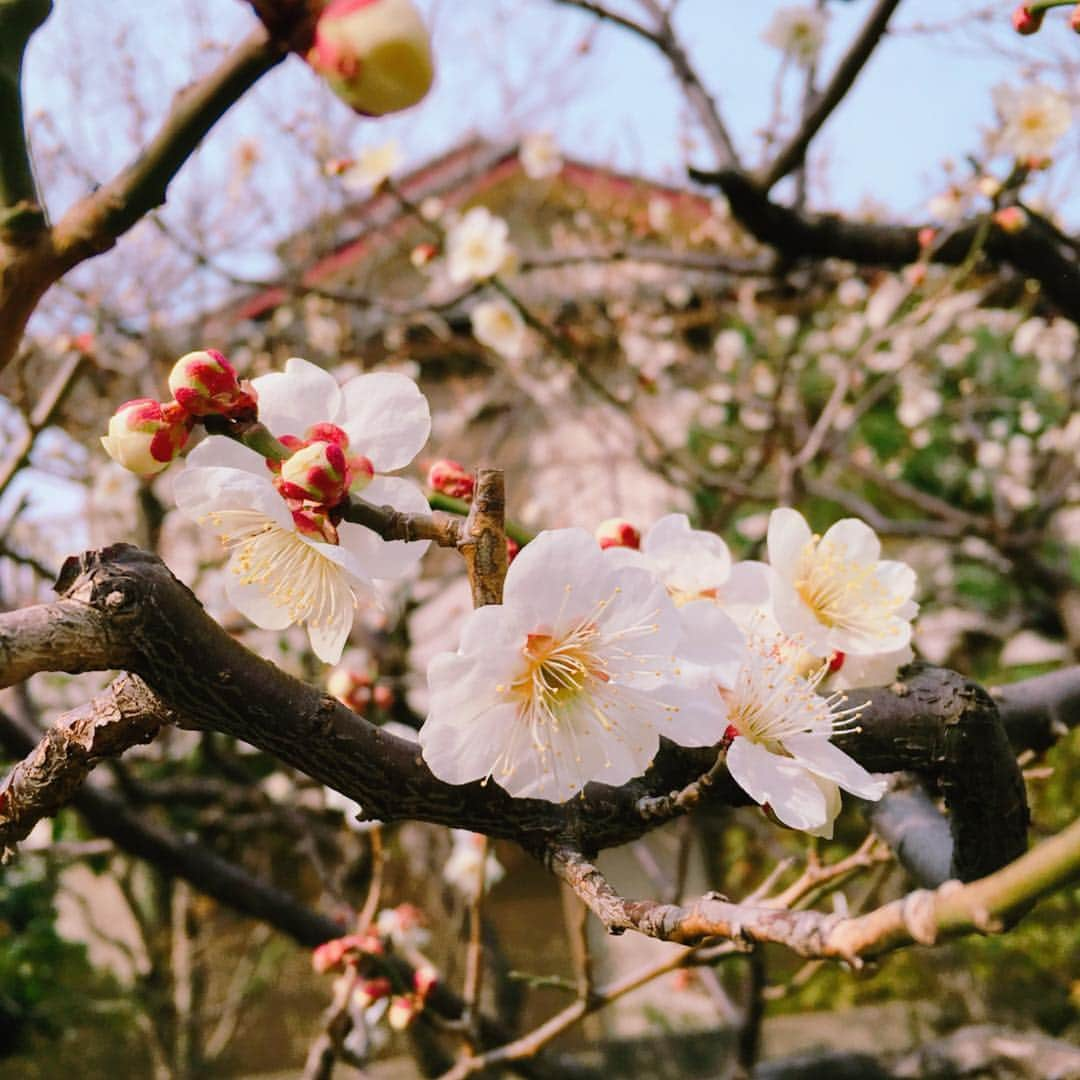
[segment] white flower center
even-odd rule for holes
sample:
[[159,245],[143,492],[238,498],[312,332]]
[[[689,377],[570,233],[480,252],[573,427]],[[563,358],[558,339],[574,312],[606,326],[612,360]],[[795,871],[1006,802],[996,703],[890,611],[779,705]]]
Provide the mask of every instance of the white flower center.
[[557,724],[556,711],[581,695],[591,678],[605,683],[610,681],[603,658],[592,651],[599,633],[594,623],[581,623],[558,640],[550,634],[534,633],[528,635],[523,651],[527,666],[511,686],[512,691],[524,700],[527,708],[537,710]]
[[342,569],[294,532],[285,530],[261,513],[249,510],[213,511],[200,520],[210,520],[217,529],[222,545],[234,552],[228,567],[246,585],[256,585],[275,606],[287,609],[291,622],[304,622],[313,627],[329,624],[341,616],[343,604],[350,602],[354,607],[357,599],[344,581]]

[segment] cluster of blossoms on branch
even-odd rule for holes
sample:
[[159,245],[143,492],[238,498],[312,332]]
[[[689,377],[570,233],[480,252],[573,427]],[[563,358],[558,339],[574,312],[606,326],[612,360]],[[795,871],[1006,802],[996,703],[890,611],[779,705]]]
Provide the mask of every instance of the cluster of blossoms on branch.
[[[718,747],[734,780],[782,824],[830,836],[843,789],[863,798],[878,799],[884,787],[830,742],[832,735],[857,723],[857,711],[847,707],[844,688],[885,683],[909,659],[916,575],[907,565],[883,559],[875,532],[857,519],[844,519],[817,537],[798,511],[774,509],[767,527],[768,562],[735,562],[721,537],[692,528],[684,514],[668,515],[643,534],[627,522],[608,519],[592,534],[576,528],[542,532],[521,551],[506,576],[503,603],[474,610],[463,622],[458,651],[438,654],[429,665],[430,712],[419,734],[420,750],[434,775],[453,785],[492,780],[513,796],[565,802],[594,780],[617,786],[646,773],[664,738],[687,747]],[[417,485],[383,473],[407,466],[426,442],[431,425],[427,402],[412,379],[386,372],[359,375],[340,386],[328,372],[298,358],[242,388],[221,354],[209,353],[217,373],[232,372],[226,393],[187,356],[170,382],[179,410],[215,431],[191,452],[173,488],[181,512],[213,528],[230,554],[226,590],[233,605],[261,628],[305,624],[316,655],[330,663],[339,661],[358,603],[376,602],[376,581],[400,578],[417,565],[427,542],[388,541],[345,516],[355,494],[409,513],[424,514],[429,504]],[[430,469],[431,486],[467,499],[473,490],[463,466],[446,458]],[[356,687],[342,678],[333,691],[345,701],[371,686]]]

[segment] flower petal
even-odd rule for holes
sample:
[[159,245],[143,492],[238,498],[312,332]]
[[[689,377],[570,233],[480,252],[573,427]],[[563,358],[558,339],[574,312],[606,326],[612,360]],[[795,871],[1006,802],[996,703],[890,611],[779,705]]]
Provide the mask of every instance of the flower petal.
[[[496,780],[503,783],[496,769],[507,747],[508,733],[512,739],[515,724],[523,730],[525,725],[518,722],[516,705],[490,702],[482,707],[466,722],[445,721],[438,712],[433,711],[420,729],[419,740],[423,757],[434,775],[447,783],[462,784],[473,782],[494,774]],[[438,656],[430,667],[451,665]],[[433,693],[433,702],[438,696]]]
[[401,374],[393,372],[374,372],[354,377],[342,387],[346,421],[341,425],[350,437],[350,452],[364,455],[372,461],[377,472],[388,472],[402,468],[409,463],[426,443],[430,433],[431,423],[428,402],[414,381]]
[[224,436],[211,436],[204,438],[185,458],[187,468],[200,467],[226,467],[238,469],[252,474],[264,479],[269,479],[270,474],[262,456],[244,445]]
[[823,791],[806,770],[792,760],[774,754],[748,738],[736,737],[728,750],[727,765],[731,777],[759,804],[767,803],[780,821],[794,829],[818,829],[827,822],[828,804]]
[[[395,579],[410,573],[430,546],[430,541],[386,541],[365,526],[344,521],[338,528],[341,545],[352,555],[368,577],[380,579]],[[363,492],[364,499],[376,505],[387,505],[397,510],[413,513],[427,513],[429,508],[426,498],[415,483],[403,478],[376,476]]]
[[234,567],[231,560],[226,577],[225,592],[232,606],[256,626],[269,630],[283,630],[292,624],[293,619],[288,606],[275,602],[260,583],[247,583],[238,566]]
[[822,538],[822,544],[835,544],[843,547],[845,560],[859,562],[876,562],[880,557],[880,542],[875,532],[861,520],[853,518],[847,518],[836,522],[827,530]]
[[291,516],[285,503],[274,488],[268,476],[260,477],[244,470],[225,467],[190,467],[183,470],[174,480],[173,489],[174,498],[180,511],[197,521],[210,513],[244,510],[260,513],[280,528],[290,531],[294,528]]
[[259,419],[276,436],[287,434],[303,437],[309,427],[317,423],[338,421],[342,406],[342,392],[329,372],[301,358],[288,358],[284,372],[275,372],[255,378],[252,383],[258,394]]
[[803,516],[793,509],[784,507],[773,510],[769,519],[767,535],[767,543],[770,565],[786,580],[790,580],[797,569],[802,551],[813,538],[810,528]]
[[795,735],[784,738],[784,746],[796,760],[819,776],[833,781],[849,792],[861,798],[877,801],[883,795],[887,785],[884,779],[875,778],[849,756],[826,739],[810,735]]
[[733,686],[745,653],[745,639],[737,624],[712,600],[698,600],[685,605],[679,609],[684,635],[678,649],[679,657],[710,670],[716,683],[729,687]]

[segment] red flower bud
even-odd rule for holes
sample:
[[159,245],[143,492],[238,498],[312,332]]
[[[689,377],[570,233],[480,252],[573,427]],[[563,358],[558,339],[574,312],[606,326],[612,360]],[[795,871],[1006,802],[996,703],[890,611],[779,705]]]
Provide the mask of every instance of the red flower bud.
[[520,544],[516,541],[509,537],[507,537],[506,542],[507,556],[508,564],[512,563],[514,559],[520,551]]
[[1019,232],[1026,226],[1028,218],[1026,213],[1021,206],[1011,205],[997,210],[993,215],[993,222],[1006,233],[1013,234]]
[[372,680],[369,674],[340,665],[332,671],[327,680],[327,692],[356,713],[364,713],[372,699]]
[[314,502],[329,507],[336,506],[348,492],[350,477],[345,455],[340,445],[333,442],[315,442],[296,451],[282,463],[278,484],[282,495],[289,499]]
[[187,442],[194,420],[176,403],[163,404],[149,399],[136,399],[123,404],[109,421],[108,434],[100,440],[109,456],[126,468],[142,476],[152,476],[166,468]]
[[232,417],[254,417],[257,413],[257,396],[250,384],[240,383],[233,365],[216,349],[187,353],[177,361],[169,375],[168,385],[177,403],[194,417],[217,415]]
[[467,500],[471,499],[475,484],[474,476],[460,463],[451,459],[440,459],[432,464],[428,470],[427,485],[434,490],[451,497]]
[[828,667],[828,674],[832,674],[840,670],[845,662],[846,656],[844,652],[838,650],[833,652],[829,660]]
[[1080,33],[1080,4],[1077,4],[1070,13],[1069,24],[1071,29],[1076,33]]
[[1012,13],[1012,24],[1015,31],[1024,36],[1035,34],[1041,27],[1045,13],[1045,10],[1032,11],[1027,5],[1019,5]]
[[428,34],[421,17],[411,0],[330,0],[316,22],[314,45],[306,58],[311,67],[324,77],[334,93],[358,113],[377,116],[409,108],[421,100],[430,88],[434,74]]
[[931,227],[926,227],[919,229],[917,236],[918,245],[921,249],[925,249],[929,247],[933,244],[937,234],[937,230]]
[[393,690],[389,687],[383,684],[378,684],[374,686],[372,694],[374,703],[377,708],[383,711],[387,711],[392,708],[395,698]]
[[641,537],[639,530],[626,520],[618,518],[610,518],[602,522],[596,529],[594,534],[601,548],[622,547],[630,548],[635,550],[639,549]]

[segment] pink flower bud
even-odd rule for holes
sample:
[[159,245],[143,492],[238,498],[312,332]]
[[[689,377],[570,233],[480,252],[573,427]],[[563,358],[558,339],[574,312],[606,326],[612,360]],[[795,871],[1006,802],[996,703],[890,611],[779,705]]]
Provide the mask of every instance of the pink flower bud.
[[352,478],[349,489],[353,494],[360,494],[368,485],[374,477],[375,473],[374,466],[370,459],[362,455],[353,455],[348,460],[348,466]]
[[319,974],[342,969],[347,964],[355,964],[362,955],[382,955],[385,951],[377,936],[370,934],[350,934],[321,944],[313,951],[312,962],[314,970]]
[[1076,33],[1080,33],[1080,4],[1077,4],[1070,13],[1069,24],[1071,29]]
[[168,385],[177,403],[193,417],[216,415],[232,417],[245,416],[254,417],[257,412],[256,394],[250,384],[241,384],[231,363],[216,349],[187,353],[177,361],[169,375]]
[[993,215],[993,222],[1005,232],[1012,234],[1019,232],[1026,226],[1028,219],[1026,212],[1020,206],[1012,205],[997,210]]
[[434,967],[426,964],[414,970],[413,981],[414,988],[421,1000],[425,1000],[429,995],[438,982],[438,974]]
[[918,230],[917,239],[919,247],[924,250],[933,244],[937,234],[937,230],[931,227],[924,227]]
[[1045,12],[1041,10],[1032,12],[1027,5],[1019,5],[1012,13],[1012,24],[1015,31],[1025,36],[1034,34],[1041,28]]
[[429,37],[421,17],[411,0],[331,0],[318,17],[313,47],[307,55],[307,61],[327,82],[336,95],[361,114],[377,116],[410,108],[425,96],[433,81],[433,68]]
[[415,268],[419,269],[430,263],[436,256],[438,252],[437,247],[431,243],[422,243],[415,246],[410,253],[410,261]]
[[399,995],[392,998],[387,1017],[388,1022],[391,1028],[396,1031],[402,1031],[411,1025],[423,1008],[423,1003],[417,995],[413,994]]
[[357,985],[354,991],[354,1002],[361,1008],[366,1008],[375,1002],[391,995],[393,987],[389,979],[385,977],[377,977],[369,979],[361,980]]
[[122,405],[110,419],[107,436],[101,438],[102,444],[109,456],[126,468],[141,476],[152,476],[166,468],[184,446],[192,430],[193,420],[182,408],[174,403],[163,404],[149,399],[135,399]]
[[285,498],[314,502],[328,507],[338,504],[348,491],[350,478],[344,450],[336,443],[320,441],[312,443],[294,452],[281,466],[279,489]]
[[306,433],[306,442],[329,442],[338,446],[343,450],[347,450],[349,443],[348,434],[340,427],[331,423],[323,422],[311,426]]
[[383,711],[387,711],[392,708],[395,700],[395,696],[393,690],[389,687],[383,684],[376,684],[373,689],[373,700],[376,707]]
[[639,549],[641,537],[640,531],[625,519],[611,518],[602,522],[596,529],[594,534],[601,548],[621,547],[630,548],[635,550]]
[[339,666],[330,673],[326,685],[328,693],[353,711],[361,714],[365,712],[372,699],[372,678],[365,672],[355,670],[346,666]]
[[506,540],[506,544],[508,565],[513,562],[514,559],[520,551],[520,544],[516,541],[508,537]]
[[440,459],[430,466],[427,477],[427,484],[433,490],[454,498],[468,500],[472,498],[475,482],[473,475],[467,471],[463,465],[451,459]]

